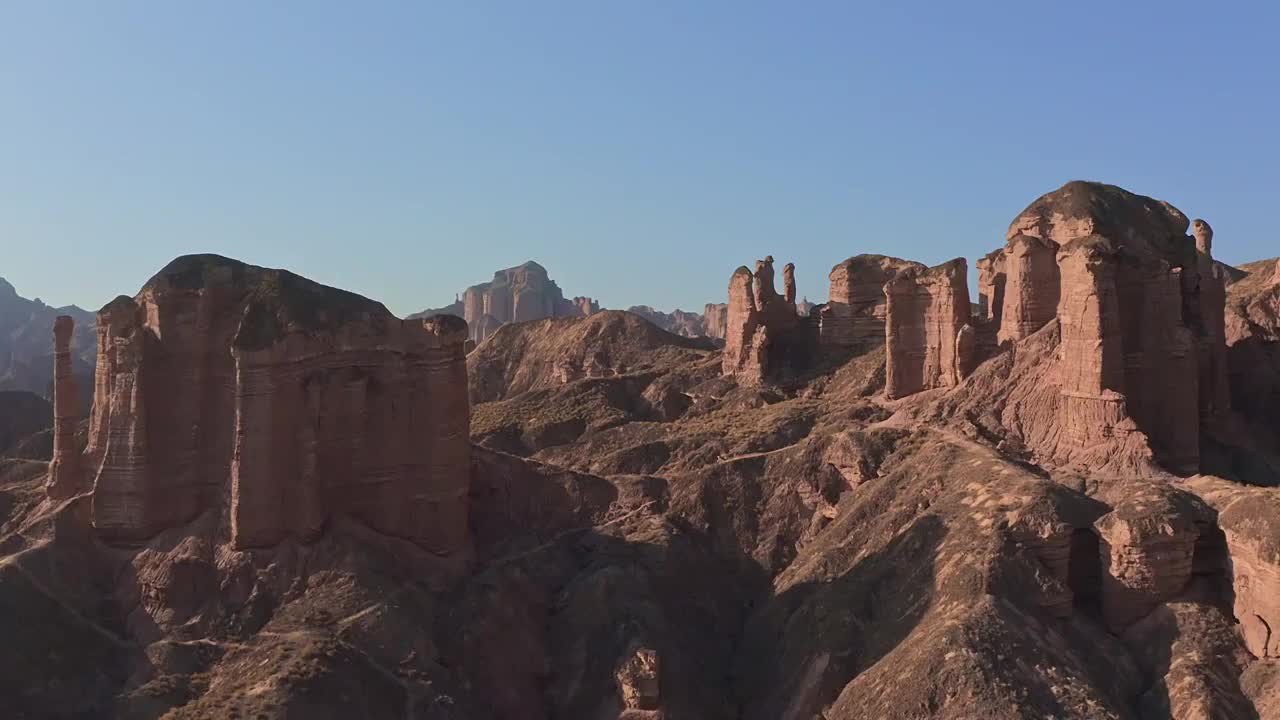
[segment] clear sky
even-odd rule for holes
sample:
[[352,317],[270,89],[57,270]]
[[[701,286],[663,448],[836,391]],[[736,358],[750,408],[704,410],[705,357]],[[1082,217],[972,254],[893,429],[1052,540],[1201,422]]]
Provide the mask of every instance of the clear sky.
[[93,2],[0,0],[0,272],[26,296],[95,309],[117,294],[133,294],[152,273],[179,253],[214,252],[293,271],[379,299],[400,314],[452,302],[455,291],[529,258],[543,263],[567,293],[595,296],[606,306],[698,307],[722,299],[732,270],[767,254],[796,263],[801,294],[823,301],[829,267],[853,253],[878,252],[934,263],[960,255],[973,259],[999,245],[1009,221],[1031,200],[1071,179],[1098,179],[1157,197],[1214,224],[1216,256],[1230,263],[1280,255],[1276,222],[1280,183],[1280,4],[1272,2],[816,2],[679,1],[489,2]]

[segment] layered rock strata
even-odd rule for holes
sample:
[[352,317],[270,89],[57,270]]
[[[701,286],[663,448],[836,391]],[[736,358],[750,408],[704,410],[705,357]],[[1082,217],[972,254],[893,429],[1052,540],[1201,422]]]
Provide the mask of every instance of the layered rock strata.
[[1230,578],[1233,613],[1238,622],[1249,652],[1257,658],[1280,658],[1280,489],[1248,487],[1213,477],[1201,476],[1192,479],[1188,485],[1218,511],[1217,522],[1222,531],[1230,561]]
[[1036,200],[1010,224],[1005,248],[985,259],[980,287],[1002,301],[988,313],[1000,322],[1000,342],[1018,342],[1058,319],[1062,336],[1054,376],[1060,387],[1054,433],[1031,430],[1053,442],[1042,450],[1058,457],[1106,454],[1099,448],[1148,445],[1161,466],[1188,474],[1199,470],[1201,424],[1222,415],[1229,404],[1222,315],[1224,279],[1211,255],[1212,231],[1204,221],[1198,221],[1195,240],[1187,234],[1189,220],[1172,205],[1099,183],[1073,182]]
[[1112,509],[1094,524],[1100,539],[1099,547],[1102,575],[1101,597],[1103,618],[1111,629],[1118,632],[1146,615],[1159,604],[1178,598],[1187,588],[1194,574],[1205,576],[1209,584],[1217,584],[1224,570],[1221,548],[1214,545],[1215,513],[1195,495],[1158,482],[1134,482],[1110,489],[1108,496],[1116,500]]
[[108,542],[137,542],[210,511],[225,517],[235,547],[271,546],[287,537],[312,540],[335,515],[349,516],[382,533],[410,540],[433,552],[451,553],[465,546],[470,443],[464,343],[467,338],[465,323],[452,315],[402,322],[373,300],[317,284],[284,271],[259,268],[213,255],[180,257],[151,279],[135,298],[119,297],[99,312],[96,398],[85,456],[93,475],[93,525]]
[[858,255],[847,259],[833,267],[829,275],[830,285],[829,302],[819,310],[819,335],[822,346],[864,351],[884,344],[887,304],[884,285],[904,271],[922,271],[926,269],[922,264],[883,255]]
[[1004,283],[999,323],[998,342],[1016,341],[1037,331],[1057,315],[1060,288],[1059,271],[1056,259],[1056,247],[1051,241],[1023,234],[1019,234],[1010,239],[1004,251]]
[[53,406],[54,416],[53,439],[53,453],[49,468],[48,495],[55,500],[63,500],[81,492],[84,479],[79,449],[76,443],[76,431],[80,418],[80,397],[73,369],[70,344],[75,324],[73,317],[63,315],[56,318],[53,325],[54,345],[54,371]]
[[490,282],[478,284],[467,288],[460,299],[448,307],[425,311],[408,316],[413,319],[445,314],[460,314],[468,323],[470,339],[479,344],[504,324],[554,317],[588,316],[600,311],[599,303],[588,297],[578,296],[566,300],[560,287],[550,278],[546,269],[536,262],[530,261],[521,265],[497,271]]
[[973,368],[975,346],[972,329],[969,325],[970,307],[964,259],[958,258],[925,271],[911,270],[899,273],[882,287],[886,302],[885,342],[886,346],[886,397],[900,398],[923,390],[957,385]]
[[703,319],[703,334],[710,338],[725,339],[727,335],[728,311],[728,303],[709,303],[704,306]]

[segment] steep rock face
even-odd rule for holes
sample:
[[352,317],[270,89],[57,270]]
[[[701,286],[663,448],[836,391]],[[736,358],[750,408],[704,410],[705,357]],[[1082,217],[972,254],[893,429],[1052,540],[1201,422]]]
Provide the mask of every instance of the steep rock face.
[[833,267],[829,275],[830,285],[829,301],[820,311],[820,341],[823,346],[864,350],[878,346],[884,342],[887,304],[884,285],[904,271],[923,271],[926,267],[918,263],[881,255],[859,255],[847,259]]
[[1070,454],[1110,445],[1149,444],[1158,462],[1168,469],[1191,473],[1199,469],[1201,422],[1220,416],[1226,408],[1226,369],[1219,310],[1221,279],[1210,254],[1211,229],[1198,220],[1199,243],[1186,234],[1190,221],[1169,204],[1100,183],[1072,182],[1036,200],[1010,224],[1004,251],[1006,283],[1001,312],[1000,341],[1019,341],[1057,317],[1061,325],[1059,431],[1054,439],[1059,454]]
[[1275,483],[1280,476],[1280,276],[1280,261],[1272,259],[1246,264],[1240,268],[1244,275],[1227,287],[1225,329],[1228,345],[1226,352],[1231,410],[1246,422],[1258,455],[1246,463],[1235,463],[1234,474],[1254,482]]
[[704,320],[703,334],[709,337],[724,340],[727,335],[728,311],[728,303],[708,303],[704,308],[703,316]]
[[886,302],[886,396],[897,399],[923,390],[957,385],[972,369],[974,345],[971,338],[961,340],[961,330],[967,327],[970,314],[964,259],[958,258],[925,271],[914,270],[900,273],[883,285]]
[[1200,476],[1190,480],[1188,485],[1218,511],[1217,522],[1223,533],[1230,558],[1231,586],[1234,599],[1234,614],[1243,632],[1245,643],[1251,654],[1258,658],[1280,658],[1280,489],[1247,487],[1209,476]]
[[1210,577],[1214,583],[1224,570],[1220,549],[1213,545],[1214,512],[1195,495],[1172,487],[1164,482],[1135,482],[1107,488],[1106,498],[1114,500],[1113,509],[1094,523],[1100,539],[1099,548],[1102,572],[1101,596],[1103,617],[1112,631],[1118,631],[1146,615],[1159,604],[1176,598],[1186,589],[1194,573]]
[[[590,310],[594,302],[583,297],[573,301],[566,300],[561,290],[549,277],[545,268],[531,261],[515,267],[497,271],[491,282],[467,288],[463,295],[464,318],[473,329],[470,337],[479,343],[502,324],[578,314],[584,314],[583,309]],[[492,321],[483,320],[487,315]]]
[[789,370],[805,365],[809,359],[812,325],[798,317],[794,300],[794,269],[789,263],[784,274],[790,284],[791,299],[777,294],[774,283],[773,257],[757,260],[754,274],[744,266],[735,271],[730,281],[726,341],[723,359],[723,374],[734,376],[741,385],[759,385]]
[[978,272],[979,304],[978,318],[992,323],[994,327],[999,328],[1003,309],[1005,288],[1007,283],[1005,248],[999,248],[978,260],[975,265]]
[[1057,315],[1060,289],[1059,272],[1056,260],[1056,246],[1049,240],[1021,234],[1010,238],[1003,254],[1005,281],[1002,296],[998,342],[1015,341],[1027,336],[1045,325]]
[[180,257],[151,279],[135,298],[119,297],[100,312],[96,402],[85,455],[93,477],[93,523],[102,536],[112,542],[137,542],[212,510],[228,518],[232,543],[238,547],[271,545],[289,536],[310,540],[335,515],[350,516],[385,534],[408,539],[434,552],[450,553],[464,546],[469,447],[463,321],[448,315],[413,322],[396,319],[381,304],[292,275],[207,255]]
[[57,317],[52,328],[55,340],[54,363],[54,402],[53,451],[49,469],[48,492],[51,497],[59,500],[68,498],[82,490],[83,475],[79,448],[76,443],[76,429],[79,423],[79,396],[71,355],[70,344],[75,325],[74,318],[64,315]]
[[529,261],[517,266],[497,271],[490,282],[469,286],[455,303],[446,307],[424,311],[410,315],[408,319],[426,318],[435,315],[456,315],[464,318],[468,324],[470,340],[478,343],[493,334],[501,325],[555,317],[589,316],[601,310],[599,304],[589,297],[577,296],[567,299],[558,285],[550,279],[546,268],[535,262]]

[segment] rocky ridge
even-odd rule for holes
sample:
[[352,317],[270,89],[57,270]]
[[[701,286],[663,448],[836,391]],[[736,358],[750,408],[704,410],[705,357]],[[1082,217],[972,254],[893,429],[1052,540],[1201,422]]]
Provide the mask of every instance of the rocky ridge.
[[[1243,357],[1215,330],[1211,235],[1166,204],[1096,183],[1072,183],[1033,202],[1011,225],[1004,249],[979,261],[979,311],[970,311],[963,259],[934,268],[868,257],[831,276],[860,307],[797,313],[790,265],[778,294],[769,257],[731,276],[723,352],[618,311],[505,325],[462,360],[462,323],[438,317],[436,331],[388,316],[377,303],[276,272],[216,259],[180,260],[138,294],[109,304],[99,324],[99,384],[84,482],[68,497],[39,462],[0,466],[0,632],[17,647],[52,648],[0,666],[0,694],[18,714],[140,717],[689,718],[1265,718],[1280,715],[1276,639],[1275,491],[1248,458],[1265,457],[1265,417],[1234,404]],[[473,436],[453,524],[415,508],[437,534],[406,537],[383,510],[458,474],[453,462],[386,482],[388,504],[360,505],[380,484],[366,480],[346,495],[350,427],[374,458],[392,457],[400,423],[428,446],[453,448],[460,417]],[[162,491],[171,478],[234,478],[226,491],[187,493],[210,503],[191,517],[165,517],[156,534],[123,538],[96,521],[100,494],[119,496],[119,483],[99,481],[103,426],[117,476],[163,466],[143,488]],[[234,477],[249,495],[289,498],[254,517],[275,520],[274,535],[246,546],[236,541]],[[224,436],[228,405],[269,431],[271,454]],[[315,476],[344,500],[310,524],[301,498]],[[221,461],[269,457],[274,471],[236,474]],[[190,451],[175,427],[197,429],[217,455]],[[1056,305],[1045,288],[1044,249],[1052,249],[1059,284]],[[1216,396],[1217,357],[1226,357],[1229,403]],[[1217,310],[1227,329],[1237,296],[1234,281]],[[434,355],[414,344],[424,331],[450,350]],[[343,382],[301,382],[299,364]],[[378,390],[416,399],[403,415]],[[342,418],[339,435],[306,418]],[[282,410],[264,422],[254,397]],[[1011,263],[1030,236],[1042,247]],[[335,459],[312,457],[311,447],[338,448]]]

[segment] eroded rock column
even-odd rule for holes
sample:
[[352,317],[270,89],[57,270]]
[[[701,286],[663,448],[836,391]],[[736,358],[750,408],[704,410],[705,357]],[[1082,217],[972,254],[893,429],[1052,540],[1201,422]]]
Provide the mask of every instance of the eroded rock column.
[[909,271],[901,273],[884,285],[883,291],[886,299],[886,397],[899,398],[927,389],[955,386],[972,367],[974,343],[968,332],[962,338],[961,331],[968,323],[970,312],[965,259],[958,258],[923,272]]
[[1060,363],[1062,404],[1059,419],[1062,434],[1076,447],[1085,447],[1106,441],[1115,433],[1128,433],[1137,429],[1128,417],[1123,389],[1124,369],[1118,298],[1115,283],[1114,248],[1103,238],[1085,238],[1065,245],[1057,255],[1063,284],[1059,316],[1061,327]]
[[1055,318],[1057,313],[1060,290],[1059,270],[1056,259],[1056,247],[1052,241],[1020,234],[1010,240],[1004,254],[1005,277],[998,342],[1016,341],[1033,333]]
[[77,384],[73,372],[70,348],[70,342],[74,329],[74,320],[69,316],[58,316],[53,326],[54,342],[54,403],[53,453],[49,468],[47,492],[52,499],[61,500],[71,497],[82,491],[83,477],[81,457],[75,438],[79,419]]

